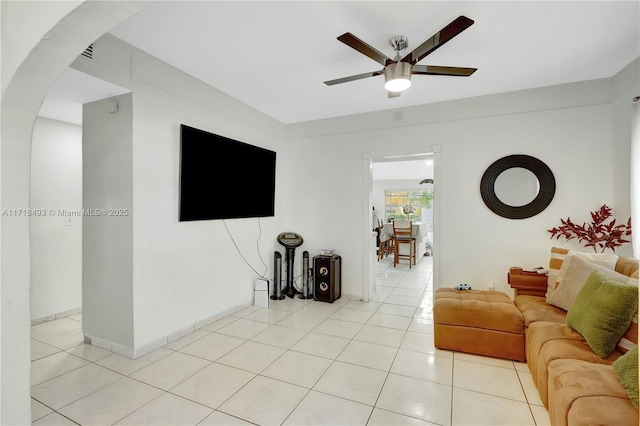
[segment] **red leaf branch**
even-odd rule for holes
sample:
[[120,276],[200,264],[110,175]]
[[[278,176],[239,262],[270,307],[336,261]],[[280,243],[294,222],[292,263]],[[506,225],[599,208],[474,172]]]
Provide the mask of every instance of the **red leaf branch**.
[[592,222],[580,225],[573,223],[569,217],[566,220],[560,219],[562,225],[546,231],[551,232],[551,238],[559,239],[563,237],[568,241],[575,238],[585,247],[592,247],[594,252],[598,252],[598,248],[603,252],[608,248],[615,252],[615,248],[629,242],[625,237],[631,235],[631,218],[629,218],[626,224],[622,224],[616,225],[616,220],[612,219],[609,223],[606,223],[608,219],[612,217],[612,209],[605,204],[598,210],[591,212]]

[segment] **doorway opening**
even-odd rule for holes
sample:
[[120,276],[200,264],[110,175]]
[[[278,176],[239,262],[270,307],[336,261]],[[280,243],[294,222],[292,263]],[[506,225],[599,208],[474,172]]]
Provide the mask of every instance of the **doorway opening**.
[[[433,263],[433,282],[438,283],[439,271],[438,236],[437,227],[439,216],[439,197],[437,186],[440,177],[439,160],[440,146],[428,146],[423,148],[365,153],[364,158],[365,182],[366,190],[365,197],[368,220],[366,220],[365,263],[365,275],[363,293],[363,301],[371,301],[376,288],[378,257],[376,253],[378,232],[371,231],[377,227],[379,219],[386,221],[399,217],[410,218],[415,222],[420,222],[425,234],[421,236],[417,252],[419,257],[429,254]],[[399,189],[407,193],[408,206],[388,205],[386,197],[390,190]],[[432,209],[419,209],[413,206],[413,201],[422,202],[409,197],[411,192],[419,194],[430,193],[429,200]],[[377,213],[372,215],[372,207]]]

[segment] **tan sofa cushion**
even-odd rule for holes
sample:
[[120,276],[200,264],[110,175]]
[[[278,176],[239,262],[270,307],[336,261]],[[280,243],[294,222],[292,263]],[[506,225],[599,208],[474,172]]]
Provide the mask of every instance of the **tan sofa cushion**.
[[[625,257],[620,257],[616,265],[615,270],[620,273],[631,277],[631,278],[639,279],[640,263],[637,259]],[[629,328],[621,340],[618,344],[618,349],[625,352],[638,343],[638,315],[636,311],[635,317]]]
[[549,365],[548,387],[549,391],[549,413],[551,424],[560,426],[577,425],[637,425],[639,420],[637,411],[629,399],[626,391],[620,383],[611,365],[595,364],[579,360],[563,359],[553,360]]
[[564,323],[566,322],[566,311],[546,303],[545,298],[536,296],[520,295],[515,297],[514,302],[515,306],[521,311],[524,319],[525,327],[528,327],[531,323],[541,321]]
[[444,324],[462,326],[507,332],[519,334],[523,333],[523,322],[521,314],[507,294],[497,291],[469,292],[446,288],[437,289],[436,299],[434,303],[434,320],[436,316],[436,304],[437,306],[437,323]]
[[568,425],[576,426],[582,425],[624,426],[628,425],[633,426],[638,425],[638,412],[630,411],[634,408],[629,400],[614,397],[600,396],[591,396],[589,397],[582,397],[574,402],[568,414]]
[[616,263],[615,270],[620,273],[633,278],[639,278],[640,261],[637,259],[626,257],[620,257]]
[[544,405],[548,406],[549,397],[548,392],[548,367],[551,362],[558,359],[566,359],[581,360],[593,363],[611,364],[623,354],[617,350],[603,360],[593,352],[581,335],[564,324],[540,321],[531,323],[526,332],[526,349],[527,361],[534,382]]

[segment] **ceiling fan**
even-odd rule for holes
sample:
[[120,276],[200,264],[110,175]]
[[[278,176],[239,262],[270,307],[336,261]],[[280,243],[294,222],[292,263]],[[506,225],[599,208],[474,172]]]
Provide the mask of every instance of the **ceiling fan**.
[[395,58],[391,59],[354,35],[348,32],[336,38],[343,43],[365,55],[384,66],[382,70],[355,75],[323,82],[328,86],[385,74],[385,88],[388,92],[388,97],[399,97],[400,93],[411,85],[411,74],[426,75],[436,75],[468,77],[478,69],[474,68],[448,67],[442,66],[417,65],[418,62],[472,25],[474,21],[464,16],[460,16],[449,24],[404,57],[400,58],[400,52],[408,48],[407,38],[403,36],[397,36],[391,39],[390,43],[396,53]]

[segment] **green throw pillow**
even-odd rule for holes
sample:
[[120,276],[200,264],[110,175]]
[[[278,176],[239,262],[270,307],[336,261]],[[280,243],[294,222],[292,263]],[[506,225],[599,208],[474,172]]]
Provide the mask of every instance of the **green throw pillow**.
[[619,341],[629,327],[638,304],[638,288],[623,284],[608,278],[599,271],[594,271],[588,278],[568,312],[566,318],[567,325],[581,334],[594,352],[603,359],[611,354]]
[[638,348],[636,345],[635,347],[619,358],[612,364],[614,370],[623,386],[628,393],[632,403],[638,410],[639,406],[639,388],[638,365]]

